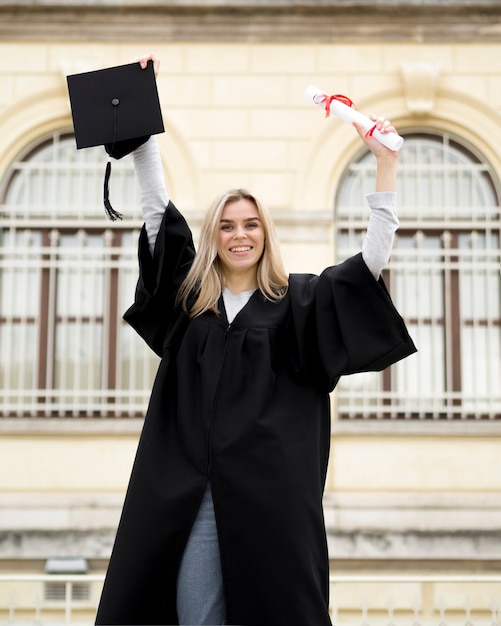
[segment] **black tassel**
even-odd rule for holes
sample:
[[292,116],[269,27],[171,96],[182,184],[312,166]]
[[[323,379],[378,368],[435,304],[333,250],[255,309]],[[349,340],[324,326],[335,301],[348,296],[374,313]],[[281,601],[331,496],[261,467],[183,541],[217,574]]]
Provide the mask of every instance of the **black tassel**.
[[122,214],[116,211],[112,206],[109,199],[109,180],[111,172],[111,163],[112,162],[108,161],[106,167],[104,182],[104,203],[105,211],[108,217],[112,222],[118,219],[122,220]]

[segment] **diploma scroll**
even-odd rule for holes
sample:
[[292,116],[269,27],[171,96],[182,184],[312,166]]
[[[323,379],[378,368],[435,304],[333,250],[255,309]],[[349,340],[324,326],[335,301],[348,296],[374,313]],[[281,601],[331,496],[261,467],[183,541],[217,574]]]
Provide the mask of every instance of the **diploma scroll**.
[[[397,152],[403,144],[404,139],[396,133],[393,132],[384,134],[374,128],[374,122],[368,117],[362,114],[355,109],[345,104],[340,100],[334,98],[330,103],[329,108],[331,113],[342,120],[350,124],[355,121],[359,123],[363,127],[366,132],[371,132],[372,136],[389,149]],[[329,97],[326,93],[311,84],[305,91],[305,98],[315,104],[324,106]]]

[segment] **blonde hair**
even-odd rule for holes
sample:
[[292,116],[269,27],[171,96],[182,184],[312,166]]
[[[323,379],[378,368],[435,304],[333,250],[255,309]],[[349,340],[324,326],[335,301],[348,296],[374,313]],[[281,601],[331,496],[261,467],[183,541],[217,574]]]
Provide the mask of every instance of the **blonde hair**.
[[263,253],[257,267],[257,281],[260,292],[268,300],[277,301],[282,299],[287,292],[288,278],[283,266],[277,237],[272,219],[268,211],[251,193],[244,189],[231,189],[215,200],[207,212],[201,229],[198,250],[192,265],[178,292],[177,301],[192,318],[210,310],[219,315],[218,301],[224,286],[224,277],[217,251],[218,237],[222,212],[227,204],[243,199],[248,200],[254,204],[258,212],[264,232],[265,241]]

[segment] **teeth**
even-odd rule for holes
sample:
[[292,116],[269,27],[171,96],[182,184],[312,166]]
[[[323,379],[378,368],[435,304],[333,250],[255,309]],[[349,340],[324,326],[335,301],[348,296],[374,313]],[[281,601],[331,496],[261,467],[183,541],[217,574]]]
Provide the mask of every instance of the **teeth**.
[[231,248],[231,251],[234,252],[242,252],[249,251],[251,248],[247,246],[240,246],[242,247],[237,247]]

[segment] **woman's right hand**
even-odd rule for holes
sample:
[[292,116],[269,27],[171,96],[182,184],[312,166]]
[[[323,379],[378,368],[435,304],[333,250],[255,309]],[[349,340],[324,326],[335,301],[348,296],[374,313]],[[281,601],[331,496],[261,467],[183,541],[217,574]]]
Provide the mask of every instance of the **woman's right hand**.
[[160,64],[160,60],[156,56],[154,53],[150,53],[150,54],[142,56],[138,60],[142,69],[146,69],[148,61],[152,60],[154,69],[155,77],[158,77],[159,68]]

